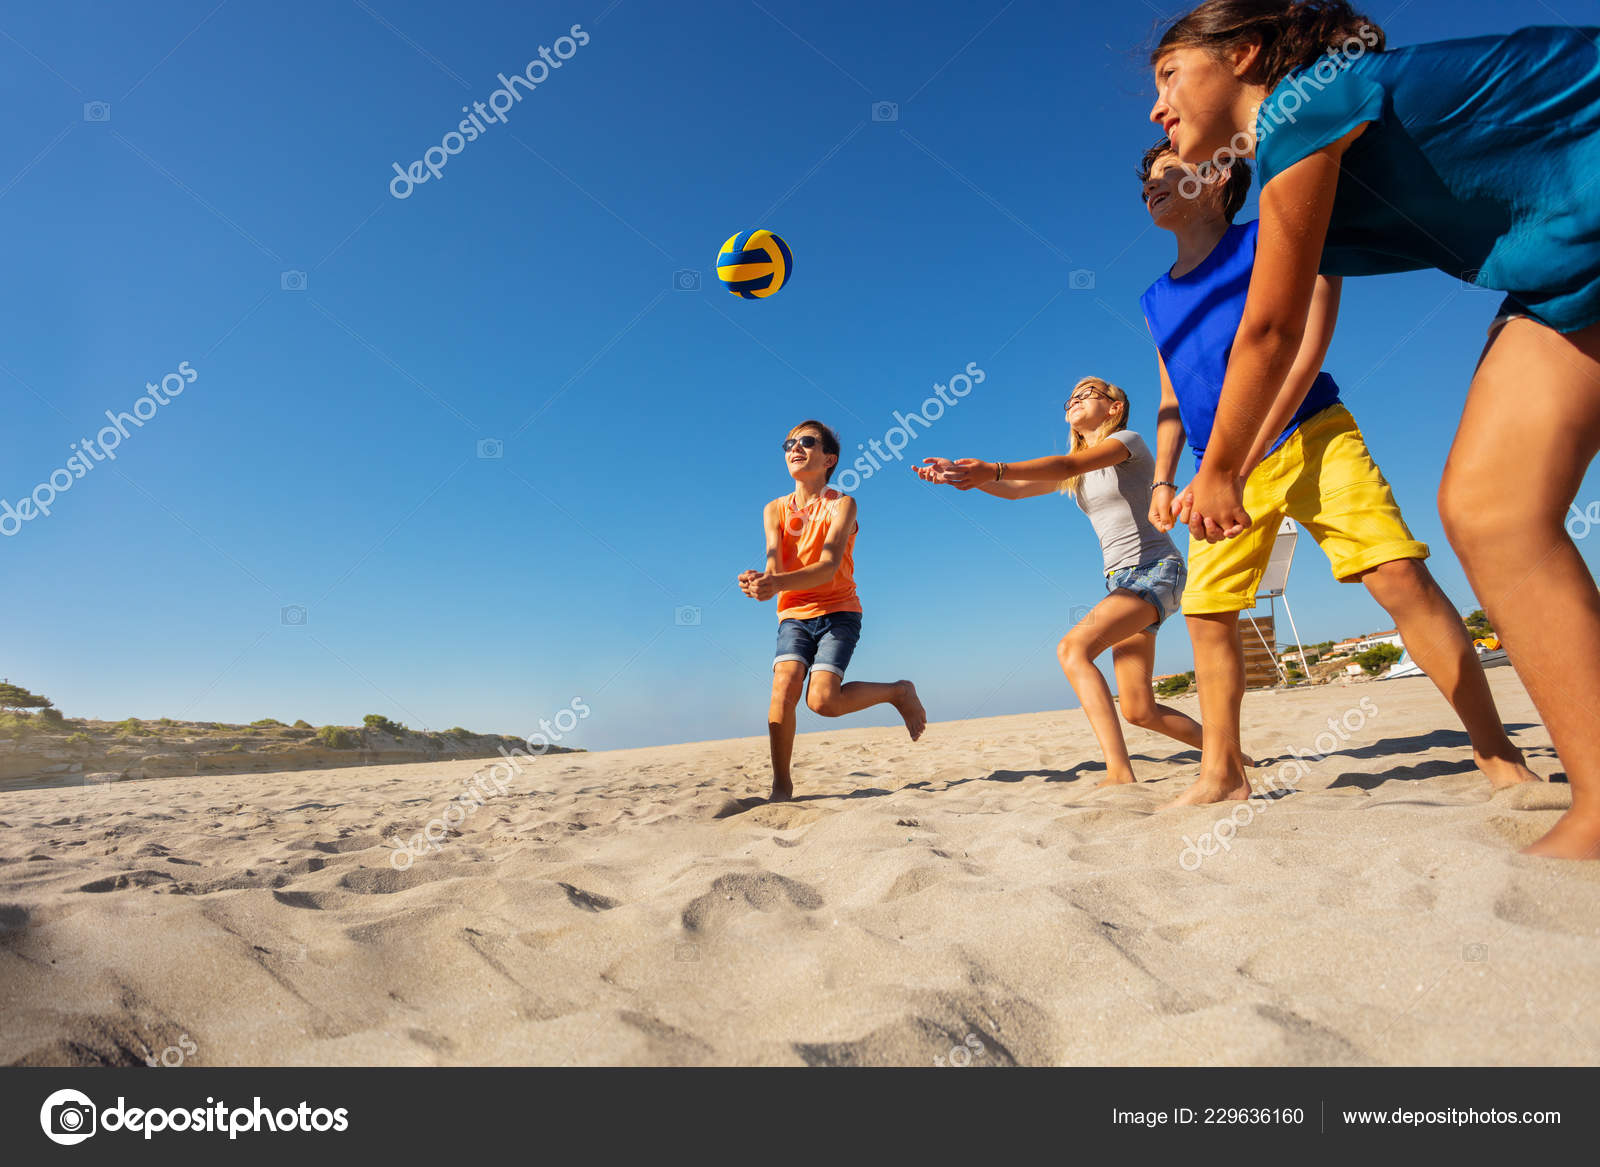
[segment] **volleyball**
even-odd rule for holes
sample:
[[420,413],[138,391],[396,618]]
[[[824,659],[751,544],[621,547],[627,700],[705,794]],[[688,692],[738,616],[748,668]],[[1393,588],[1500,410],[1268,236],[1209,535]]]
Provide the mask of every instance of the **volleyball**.
[[793,270],[792,254],[784,239],[770,231],[762,229],[738,233],[728,239],[718,255],[717,275],[730,293],[747,299],[768,297],[780,290],[787,282]]

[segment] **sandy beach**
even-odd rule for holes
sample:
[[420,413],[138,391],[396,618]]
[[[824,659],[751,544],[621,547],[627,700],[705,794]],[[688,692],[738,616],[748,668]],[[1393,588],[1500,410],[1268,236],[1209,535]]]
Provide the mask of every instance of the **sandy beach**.
[[[1166,739],[1130,730],[1140,785],[1093,791],[1104,769],[1080,711],[936,724],[914,745],[901,730],[835,728],[798,739],[795,803],[769,806],[766,738],[535,758],[478,801],[454,801],[487,764],[467,761],[0,790],[0,1063],[266,1065],[1359,1065],[1600,1064],[1600,867],[1517,856],[1570,802],[1562,782],[1491,794],[1441,696],[1422,679],[1247,695],[1245,749],[1273,763],[1253,775],[1290,775],[1295,793],[1232,807],[1154,811],[1195,777],[1198,755]],[[1559,767],[1513,670],[1488,674],[1507,725],[1541,775]],[[460,819],[438,847],[405,854],[393,846],[448,816]]]

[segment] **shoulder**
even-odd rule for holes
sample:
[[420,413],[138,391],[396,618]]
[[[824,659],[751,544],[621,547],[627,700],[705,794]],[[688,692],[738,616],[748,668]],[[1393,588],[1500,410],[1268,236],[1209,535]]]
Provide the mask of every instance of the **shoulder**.
[[830,487],[824,495],[828,508],[841,517],[848,518],[855,516],[859,510],[855,497]]
[[1122,445],[1127,451],[1130,458],[1138,457],[1147,450],[1146,444],[1138,432],[1130,429],[1123,429],[1108,435],[1104,440],[1109,442],[1113,441]]
[[1295,71],[1283,79],[1258,109],[1256,160],[1262,186],[1309,155],[1353,136],[1353,131],[1383,117],[1388,93],[1376,70],[1365,66],[1381,54],[1352,58],[1331,52],[1312,65]]

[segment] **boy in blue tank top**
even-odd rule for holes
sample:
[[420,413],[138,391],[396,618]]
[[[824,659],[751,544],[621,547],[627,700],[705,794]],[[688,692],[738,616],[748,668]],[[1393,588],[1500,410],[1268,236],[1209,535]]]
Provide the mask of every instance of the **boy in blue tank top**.
[[[1470,736],[1475,762],[1496,788],[1534,779],[1505,732],[1469,635],[1459,617],[1423,562],[1430,550],[1413,538],[1332,377],[1321,368],[1335,326],[1340,288],[1337,280],[1320,279],[1314,298],[1310,326],[1280,398],[1262,422],[1246,463],[1245,505],[1255,522],[1236,539],[1213,543],[1190,539],[1189,580],[1181,601],[1194,650],[1204,735],[1200,776],[1176,802],[1189,805],[1249,797],[1239,734],[1245,667],[1237,613],[1252,608],[1283,516],[1293,517],[1318,541],[1340,582],[1361,582],[1389,614],[1413,658],[1451,703]],[[1140,170],[1146,204],[1155,224],[1177,236],[1178,260],[1140,299],[1157,349],[1162,394],[1151,518],[1164,531],[1174,526],[1175,472],[1186,435],[1198,465],[1204,457],[1255,263],[1257,222],[1233,223],[1251,185],[1248,165],[1240,161],[1200,182],[1163,140],[1146,153]]]

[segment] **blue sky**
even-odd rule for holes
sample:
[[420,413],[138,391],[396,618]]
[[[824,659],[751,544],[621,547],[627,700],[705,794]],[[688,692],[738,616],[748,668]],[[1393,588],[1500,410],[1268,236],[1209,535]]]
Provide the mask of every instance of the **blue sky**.
[[[762,733],[776,614],[738,593],[734,576],[761,563],[760,506],[788,489],[778,441],[806,415],[831,421],[852,452],[974,361],[988,377],[861,490],[857,575],[866,615],[853,678],[918,680],[935,721],[1074,706],[1052,654],[1072,610],[1104,594],[1097,545],[1083,516],[1064,498],[1009,502],[922,485],[908,466],[927,454],[1015,459],[1061,451],[1063,390],[1090,372],[1129,389],[1137,428],[1154,429],[1155,366],[1136,298],[1172,260],[1171,237],[1148,226],[1132,168],[1154,136],[1144,52],[1166,7],[1021,1],[496,3],[168,1],[124,11],[86,2],[9,8],[0,19],[0,120],[11,148],[0,181],[0,226],[8,243],[0,495],[14,504],[183,361],[197,378],[39,515],[0,541],[13,597],[0,670],[77,716],[352,722],[375,710],[410,724],[528,733],[580,696],[592,712],[566,742],[600,748]],[[1496,296],[1422,273],[1350,282],[1329,364],[1454,603],[1476,606],[1438,524],[1433,493]],[[387,185],[543,47],[576,51],[429,181],[396,200]],[[1318,550],[1302,545],[1289,593],[1308,641],[1389,626],[1361,588],[1335,585]],[[780,232],[795,251],[794,281],[775,298],[745,303],[717,289],[714,255],[729,234],[761,226]],[[1489,0],[1368,5],[1395,44],[1513,28]],[[1160,636],[1158,671],[1190,668],[1188,637],[1177,620]],[[1555,0],[1528,11],[1539,22],[1593,19],[1591,5]],[[579,24],[588,44],[555,45]]]

